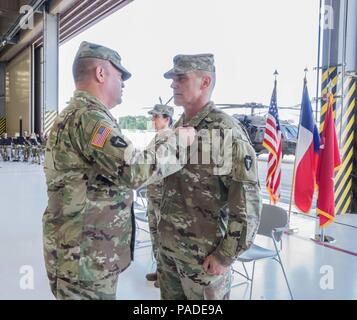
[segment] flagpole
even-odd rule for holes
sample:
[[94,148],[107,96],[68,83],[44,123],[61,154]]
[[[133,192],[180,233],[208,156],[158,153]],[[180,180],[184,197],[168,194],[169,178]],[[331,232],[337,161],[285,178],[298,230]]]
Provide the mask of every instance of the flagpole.
[[296,156],[295,156],[293,169],[293,173],[291,189],[290,198],[289,208],[288,215],[288,231],[287,231],[289,234],[296,233],[300,230],[296,227],[290,227],[292,203],[293,194],[293,190],[295,182],[295,178],[296,162]]
[[[320,218],[318,214],[317,215],[317,222],[319,225],[319,229],[320,233],[315,234],[315,236],[313,240],[318,241],[324,243],[335,243],[336,241],[337,240],[333,237],[328,235],[325,235],[325,229],[320,227]],[[331,85],[332,87],[331,78],[327,86],[327,93],[325,97],[323,99],[329,103],[329,95],[332,95],[333,98],[333,94],[331,91]],[[329,104],[328,107],[329,108],[330,108]],[[317,207],[316,210],[317,212]]]
[[[281,153],[282,141],[282,137],[279,138],[278,134],[281,133],[281,128],[279,128],[279,120],[277,104],[277,80],[278,72],[276,69],[273,74],[275,78],[273,92],[271,98],[270,105],[266,121],[266,124],[264,132],[263,145],[268,151],[268,159],[267,163],[268,167],[266,181],[266,187],[269,194],[269,203],[275,205],[279,201],[280,195],[281,169],[281,165],[282,157]],[[269,163],[270,155],[274,161],[270,162]],[[271,126],[267,125],[270,120]],[[271,136],[271,139],[266,138]]]
[[[320,242],[329,243],[335,243],[336,241],[334,237],[327,235],[325,235],[324,228],[321,228],[320,226]],[[327,99],[326,99],[329,104],[329,95],[332,95],[333,98],[333,94],[331,89],[332,87],[332,80],[330,79],[328,86],[327,92],[328,91]]]
[[277,77],[279,74],[277,70],[275,70],[274,74],[273,74],[275,78],[274,80],[276,84],[277,81]]
[[[290,196],[289,208],[288,215],[288,231],[286,231],[290,234],[296,233],[300,230],[296,227],[290,227],[291,215],[292,204],[293,198],[293,191],[295,183],[296,164],[296,153],[294,159],[293,173],[291,189]],[[307,73],[308,71],[307,66],[304,70],[305,74],[304,79],[304,86],[306,85],[307,81]],[[297,150],[297,145],[296,148]]]
[[[276,89],[277,83],[277,77],[279,74],[277,70],[277,68],[273,74],[274,76],[274,86]],[[269,202],[270,201],[269,203],[271,206],[272,202],[272,201],[270,197],[269,198]]]

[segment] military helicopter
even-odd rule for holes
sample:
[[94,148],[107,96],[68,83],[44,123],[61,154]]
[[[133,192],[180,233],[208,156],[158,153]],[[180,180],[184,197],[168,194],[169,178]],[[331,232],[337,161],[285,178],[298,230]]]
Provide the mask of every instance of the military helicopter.
[[[250,102],[252,103],[240,104],[215,104],[221,109],[250,109],[250,115],[240,114],[233,114],[232,117],[239,121],[245,128],[249,136],[257,155],[268,152],[263,146],[263,140],[266,121],[265,115],[256,114],[256,109],[261,109],[267,111],[270,107],[260,103]],[[282,151],[283,157],[286,155],[295,155],[298,133],[298,127],[287,120],[279,120],[282,128]],[[291,110],[300,111],[300,104],[289,107],[279,107],[279,111],[286,109]],[[172,96],[165,104],[167,105],[173,98]],[[161,97],[159,97],[160,104],[163,104]],[[142,109],[150,109],[153,107],[146,107]]]
[[[264,131],[266,124],[266,119],[265,115],[259,115],[255,114],[255,109],[263,109],[268,110],[269,106],[252,102],[254,103],[238,104],[215,104],[221,109],[234,109],[247,108],[251,110],[251,115],[239,114],[233,114],[232,117],[239,121],[245,128],[249,136],[257,155],[269,152],[263,146]],[[280,124],[282,129],[282,156],[289,155],[295,155],[298,133],[298,127],[287,120],[280,120]],[[299,105],[291,107],[279,107],[279,109],[300,110]]]

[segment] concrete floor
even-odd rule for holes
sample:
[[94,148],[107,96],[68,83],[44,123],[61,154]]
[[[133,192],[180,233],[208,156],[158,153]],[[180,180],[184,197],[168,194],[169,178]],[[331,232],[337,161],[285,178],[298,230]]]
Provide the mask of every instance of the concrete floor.
[[[45,181],[42,167],[34,164],[0,162],[0,193],[1,197],[0,228],[0,299],[53,299],[48,284],[44,266],[42,248],[42,233],[41,218],[47,202]],[[284,235],[282,257],[295,299],[357,299],[357,215],[339,216],[326,232],[335,238],[336,242],[328,247],[314,242],[309,238],[315,233],[316,219],[312,217],[293,214],[291,218],[291,225],[298,227],[299,233],[291,235]],[[117,294],[118,299],[136,299],[140,300],[159,299],[159,290],[145,280],[145,274],[154,268],[151,256],[151,246],[136,250],[135,260],[129,269],[120,276]],[[253,299],[289,299],[288,291],[279,264],[272,260],[257,262],[253,293]],[[249,287],[247,283],[232,289],[231,299],[249,299]],[[139,230],[139,240],[149,240],[148,233]],[[235,276],[234,282],[242,282],[243,278]],[[262,244],[267,243],[265,239],[260,238],[256,240]],[[139,222],[140,226],[147,230],[147,224]],[[240,263],[236,263],[234,267],[242,270]],[[248,265],[250,271],[252,266]]]

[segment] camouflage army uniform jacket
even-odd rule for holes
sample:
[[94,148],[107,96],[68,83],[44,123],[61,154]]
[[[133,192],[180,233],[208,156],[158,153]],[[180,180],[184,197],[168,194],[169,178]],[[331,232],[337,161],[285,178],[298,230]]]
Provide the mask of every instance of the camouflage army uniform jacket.
[[[162,197],[162,192],[163,180],[153,183],[147,186],[147,195],[148,201],[150,201],[152,205],[156,206],[158,209],[160,206],[160,205]],[[157,135],[156,133],[154,140],[158,139],[157,138]]]
[[151,203],[159,208],[162,198],[162,189],[163,183],[164,182],[161,181],[148,185],[147,190],[147,195],[148,199]]
[[[216,174],[214,167],[222,164],[216,162],[211,158],[208,164],[200,163],[202,152],[202,144],[198,143],[197,148],[198,162],[194,163],[191,156],[182,170],[164,179],[162,204],[160,208],[161,218],[158,228],[161,247],[165,253],[183,261],[201,264],[208,255],[212,254],[224,265],[229,265],[234,262],[237,256],[250,247],[256,234],[259,224],[262,205],[261,201],[257,170],[257,159],[253,148],[243,128],[231,117],[215,107],[214,102],[209,102],[203,110],[185,124],[183,115],[178,121],[175,126],[189,125],[195,127],[200,137],[200,130],[206,131],[211,138],[214,130],[219,136],[219,142],[223,147],[220,151],[231,146],[231,168]],[[227,144],[223,137],[225,129],[232,133],[231,143]]]
[[[44,168],[47,182],[48,194],[48,206],[43,217],[44,252],[47,271],[50,279],[58,277],[72,281],[91,281],[108,277],[127,268],[131,261],[133,246],[132,228],[133,224],[131,213],[133,195],[131,189],[137,188],[156,172],[156,178],[165,173],[158,166],[143,164],[143,154],[136,150],[128,139],[123,136],[109,110],[96,98],[83,91],[76,91],[69,104],[56,119],[52,128],[47,142]],[[108,134],[106,139],[101,140],[104,134]],[[146,156],[153,154],[147,151]],[[176,170],[171,165],[171,170]],[[103,134],[98,136],[99,131]]]

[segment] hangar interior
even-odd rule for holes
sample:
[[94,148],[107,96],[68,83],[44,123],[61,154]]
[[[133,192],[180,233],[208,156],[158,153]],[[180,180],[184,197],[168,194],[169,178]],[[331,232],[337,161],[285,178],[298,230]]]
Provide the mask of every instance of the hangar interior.
[[[330,89],[337,98],[334,106],[336,127],[343,161],[342,170],[335,178],[335,205],[338,214],[335,223],[328,228],[328,233],[337,240],[334,244],[310,240],[316,232],[316,218],[293,213],[290,222],[299,229],[298,233],[284,234],[282,256],[294,299],[357,299],[357,237],[356,140],[355,136],[357,61],[357,1],[342,1],[325,0],[325,4],[333,7],[334,29],[324,29],[321,33],[320,89],[321,97]],[[6,132],[10,136],[26,132],[42,134],[48,133],[58,112],[58,56],[59,46],[118,10],[123,10],[134,0],[29,0],[0,0],[0,135]],[[45,179],[41,166],[35,167],[20,163],[0,163],[0,193],[1,201],[0,228],[2,241],[0,245],[0,280],[1,284],[0,299],[52,299],[43,262],[41,218],[47,202]],[[138,240],[135,260],[131,267],[120,276],[117,295],[119,299],[159,299],[159,290],[145,280],[145,274],[154,268],[147,224],[141,217],[144,209],[137,203]],[[254,284],[253,299],[291,299],[279,264],[273,261],[257,262]],[[249,299],[250,284],[235,273],[233,282],[240,285],[232,288],[231,299]],[[27,265],[34,268],[34,287],[29,289],[21,289],[21,277]],[[321,126],[325,118],[326,106],[321,102],[319,113]],[[239,261],[234,264],[236,270],[244,271]],[[258,238],[259,243],[266,244],[266,240]],[[247,265],[250,271],[253,266]]]

